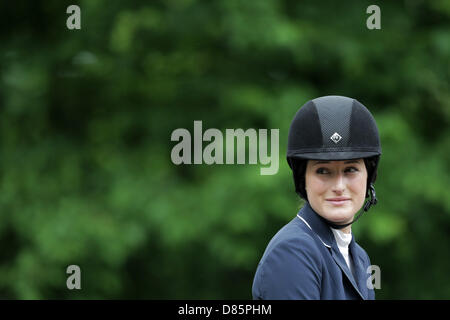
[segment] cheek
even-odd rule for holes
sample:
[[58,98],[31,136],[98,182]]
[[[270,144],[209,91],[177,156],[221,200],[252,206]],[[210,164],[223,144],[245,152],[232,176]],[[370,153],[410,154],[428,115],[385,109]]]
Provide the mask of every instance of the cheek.
[[353,192],[359,196],[364,198],[365,197],[366,189],[367,177],[366,177],[363,175],[360,176],[352,180],[350,184],[350,187]]
[[310,194],[319,195],[325,193],[327,190],[328,186],[326,182],[315,176],[310,176],[306,181],[307,190]]

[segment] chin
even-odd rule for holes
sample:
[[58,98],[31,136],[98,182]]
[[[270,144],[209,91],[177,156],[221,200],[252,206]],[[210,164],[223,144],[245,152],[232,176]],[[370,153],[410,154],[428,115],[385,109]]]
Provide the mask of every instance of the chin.
[[343,208],[331,207],[331,208],[327,206],[325,209],[327,219],[333,222],[337,223],[341,222],[344,223],[353,219],[354,214],[351,208]]

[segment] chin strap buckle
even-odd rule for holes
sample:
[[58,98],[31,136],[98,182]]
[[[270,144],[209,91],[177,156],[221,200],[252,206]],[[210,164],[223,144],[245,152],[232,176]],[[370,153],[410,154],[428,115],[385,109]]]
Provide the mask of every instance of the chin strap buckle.
[[363,209],[366,213],[372,205],[376,205],[378,201],[376,197],[376,194],[375,189],[372,183],[371,183],[369,187],[369,191],[370,199],[367,201],[366,202]]

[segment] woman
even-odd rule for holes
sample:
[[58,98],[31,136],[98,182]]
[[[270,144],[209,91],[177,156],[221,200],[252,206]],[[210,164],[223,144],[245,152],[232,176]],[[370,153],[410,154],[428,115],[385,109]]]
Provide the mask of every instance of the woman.
[[[350,227],[361,215],[377,202],[374,186],[381,149],[378,130],[374,119],[366,107],[354,99],[340,96],[325,96],[308,101],[296,114],[291,124],[288,140],[287,160],[293,172],[295,190],[306,202],[297,215],[275,235],[269,243],[257,268],[253,283],[252,294],[254,299],[375,299],[374,289],[370,286],[368,269],[371,264],[367,253],[356,243]],[[354,215],[364,206],[363,210],[355,219]]]

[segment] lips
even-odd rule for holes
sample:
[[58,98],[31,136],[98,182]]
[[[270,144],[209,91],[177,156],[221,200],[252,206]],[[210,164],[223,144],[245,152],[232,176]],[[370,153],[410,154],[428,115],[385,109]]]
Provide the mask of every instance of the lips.
[[338,198],[334,198],[326,199],[328,202],[336,206],[340,206],[345,205],[349,201],[352,199],[343,197],[336,197]]

